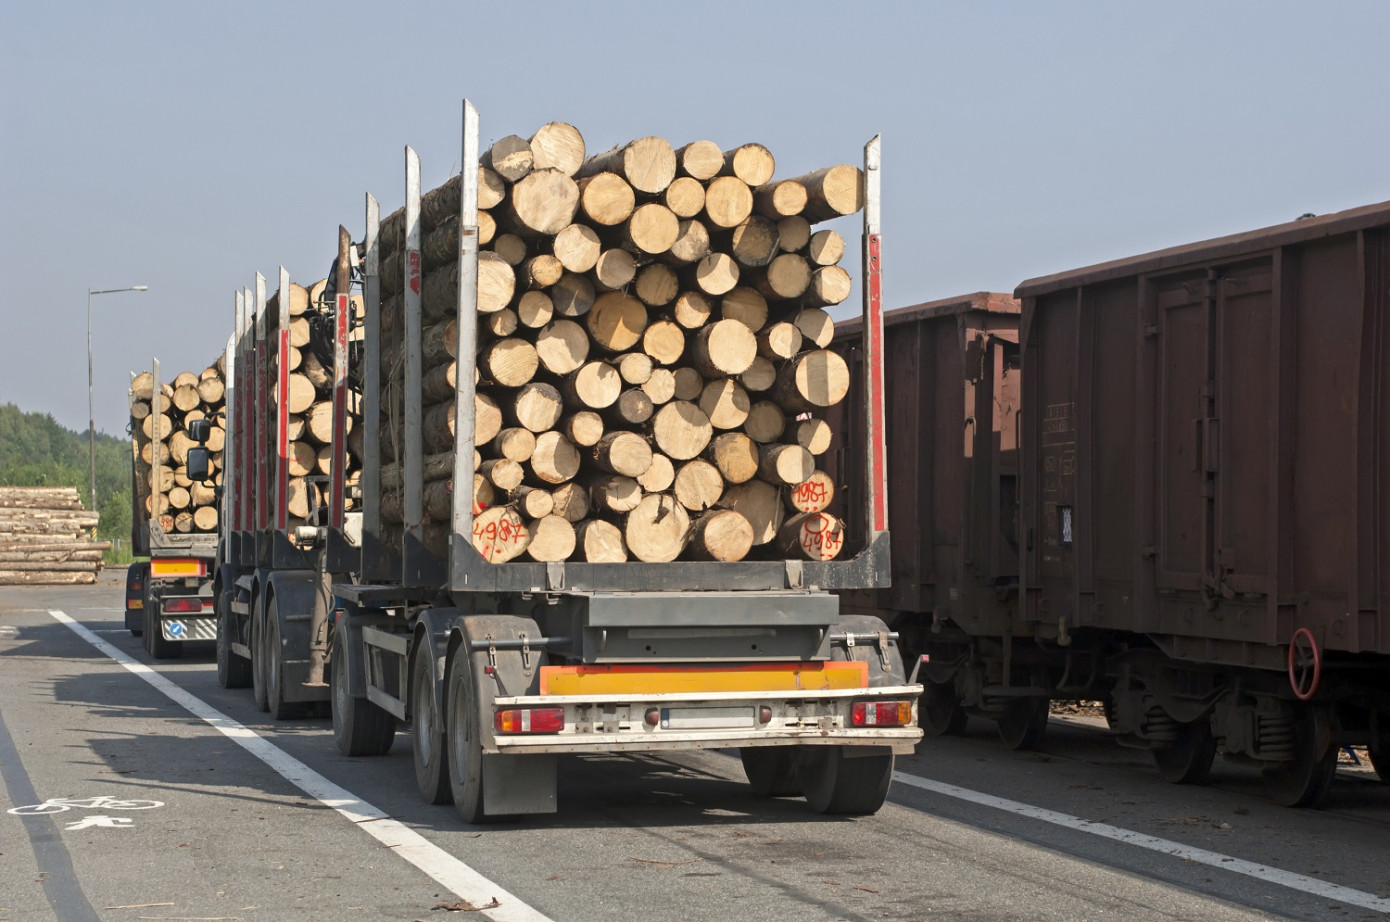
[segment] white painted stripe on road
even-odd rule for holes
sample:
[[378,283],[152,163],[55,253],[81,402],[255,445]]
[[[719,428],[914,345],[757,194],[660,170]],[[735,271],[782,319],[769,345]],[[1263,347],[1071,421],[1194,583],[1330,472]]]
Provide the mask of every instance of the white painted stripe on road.
[[502,905],[478,914],[498,922],[552,922],[549,918],[414,831],[334,783],[245,726],[221,713],[146,665],[115,648],[63,612],[51,609],[48,613],[101,652],[234,741],[314,799],[343,815],[364,831],[458,896],[476,906],[488,905],[494,898]]
[[1390,899],[1318,879],[1195,847],[1046,809],[901,772],[895,772],[893,778],[899,783],[1036,820],[1162,853],[1177,858],[1240,874],[1323,898],[1383,913],[1390,913]]

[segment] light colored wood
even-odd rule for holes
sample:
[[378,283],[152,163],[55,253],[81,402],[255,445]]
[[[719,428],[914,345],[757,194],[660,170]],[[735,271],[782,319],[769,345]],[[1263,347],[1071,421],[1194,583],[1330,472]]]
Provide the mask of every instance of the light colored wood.
[[728,229],[743,223],[751,215],[753,206],[753,194],[747,183],[734,176],[720,176],[710,182],[705,191],[705,205],[704,212],[710,224],[716,227]]
[[[328,444],[332,442],[333,424],[333,405],[331,400],[323,400],[314,404],[303,417],[305,425],[305,433],[309,439],[320,444]],[[345,414],[344,435],[353,430],[354,422],[352,414]],[[452,396],[452,387],[446,396]]]
[[573,223],[562,229],[554,238],[552,244],[552,252],[566,271],[584,274],[595,267],[602,248],[599,236],[593,229],[583,224]]
[[186,463],[188,449],[195,444],[185,431],[181,429],[171,434],[167,442],[169,453],[175,464],[181,465]]
[[[296,372],[288,374],[288,393],[287,408],[289,413],[296,414],[303,414],[314,403],[317,397],[316,389],[308,377]],[[278,389],[272,389],[272,399],[278,403]]]
[[518,235],[507,233],[495,235],[491,243],[491,251],[514,268],[526,259],[528,249],[526,242]]
[[312,492],[308,483],[303,477],[293,477],[288,481],[286,508],[291,517],[301,519],[308,518],[314,505],[313,501],[315,494],[311,495]]
[[680,218],[693,218],[701,212],[705,205],[705,187],[699,180],[688,176],[680,176],[675,179],[665,191],[663,198],[665,205]]
[[676,559],[684,548],[690,525],[689,514],[670,494],[653,494],[643,498],[636,508],[625,516],[623,530],[625,543],[632,555],[645,562],[668,562]]
[[97,581],[96,573],[91,571],[77,572],[62,572],[49,570],[37,571],[23,571],[0,568],[0,585],[78,585],[93,584]]
[[456,357],[457,347],[457,334],[456,323],[453,319],[427,326],[422,331],[422,356],[425,367],[430,367],[447,361]]
[[735,320],[742,323],[754,332],[760,330],[766,325],[768,318],[768,304],[763,295],[751,288],[740,286],[727,293],[720,302],[720,315],[722,319]]
[[482,319],[488,333],[496,337],[506,337],[512,335],[517,329],[519,325],[519,319],[517,313],[508,307],[500,311],[483,315]]
[[196,384],[184,384],[175,388],[173,399],[174,406],[179,410],[186,413],[199,405],[200,399],[197,388]]
[[[483,392],[475,392],[475,444],[483,444],[492,440],[500,431],[503,424],[503,413],[500,405],[492,396]],[[447,448],[452,449],[451,443]]]
[[653,453],[651,462],[646,471],[636,477],[637,482],[646,493],[660,493],[669,489],[673,485],[675,474],[674,466],[669,458],[659,453]]
[[550,295],[541,291],[527,291],[520,296],[516,311],[516,316],[520,325],[533,329],[539,329],[545,327],[551,320],[554,315],[554,307]]
[[732,378],[717,378],[708,382],[703,389],[698,404],[714,428],[723,430],[734,429],[742,426],[746,419],[751,405],[747,392]]
[[644,438],[632,432],[624,431],[616,431],[605,434],[594,447],[593,458],[596,464],[601,468],[612,473],[632,478],[638,477],[647,470],[652,462],[653,453],[651,447]]
[[290,344],[296,348],[303,349],[310,341],[310,329],[307,317],[300,316],[291,318],[289,330],[290,336]]
[[286,432],[287,436],[290,440],[296,440],[302,438],[306,429],[305,419],[302,415],[290,414],[287,418]]
[[506,182],[515,183],[527,175],[533,169],[534,155],[528,141],[515,135],[508,135],[497,140],[483,155],[482,162]]
[[302,477],[317,472],[317,446],[310,441],[296,441],[289,443],[287,462],[287,468],[291,477]]
[[473,494],[473,514],[476,515],[495,504],[496,496],[495,488],[481,473],[473,474],[474,485]]
[[808,203],[802,214],[811,224],[855,213],[863,207],[863,192],[862,171],[852,164],[841,164],[795,178],[805,186],[808,194]]
[[671,365],[680,360],[684,352],[686,342],[684,332],[680,325],[672,321],[658,320],[647,327],[642,336],[642,352],[659,365]]
[[[453,473],[453,452],[450,450],[425,456],[423,463],[423,479],[427,482],[451,478]],[[399,490],[403,485],[401,466],[399,462],[389,462],[381,465],[380,474],[380,484],[383,489]]]
[[796,515],[786,520],[778,531],[776,546],[779,552],[791,559],[805,559],[824,562],[836,558],[844,547],[844,527],[838,518],[826,512],[817,511]]
[[537,336],[535,348],[540,364],[550,373],[559,376],[567,375],[582,366],[587,359],[590,344],[588,336],[581,325],[573,320],[561,319],[546,326]]
[[705,381],[700,372],[693,368],[687,367],[673,369],[674,395],[675,400],[696,401],[702,393]]
[[608,475],[595,478],[589,489],[591,507],[603,514],[620,514],[629,512],[636,508],[643,496],[643,492],[637,481],[631,477],[619,475]]
[[809,308],[798,312],[793,316],[792,321],[801,332],[805,341],[812,344],[817,348],[828,348],[834,336],[834,321],[826,311],[818,308]]
[[605,153],[594,156],[584,163],[576,175],[587,176],[607,171],[619,174],[637,191],[652,194],[663,192],[674,178],[676,169],[676,156],[668,141],[658,137],[644,137],[629,142]]
[[510,337],[489,343],[481,352],[478,359],[478,366],[487,379],[505,387],[519,387],[527,383],[534,377],[539,365],[539,360],[536,347],[526,340],[516,337]]
[[724,295],[739,283],[739,265],[733,257],[725,253],[715,252],[703,257],[696,265],[694,279],[696,286],[706,294],[716,296]]
[[595,563],[621,563],[628,561],[628,555],[623,543],[622,532],[615,524],[595,518],[579,522],[576,528],[576,535],[579,557],[586,562]]
[[651,263],[637,271],[634,290],[639,300],[649,307],[661,307],[671,302],[679,292],[679,281],[675,272],[668,266],[662,263]]
[[610,415],[619,420],[619,425],[637,426],[647,421],[655,411],[655,403],[639,388],[633,387],[624,389],[616,402],[610,410]]
[[309,378],[317,390],[326,390],[332,385],[332,375],[320,362],[312,350],[304,350],[298,372]]
[[592,340],[603,349],[611,353],[620,353],[630,349],[638,343],[646,326],[647,320],[646,308],[639,300],[621,292],[613,291],[599,296],[585,319]]
[[687,144],[676,150],[677,169],[679,174],[703,181],[711,179],[718,175],[724,164],[724,153],[715,142],[707,140],[699,140]]
[[[551,429],[556,425],[563,411],[564,401],[558,389],[547,383],[533,381],[522,388],[512,402],[512,416],[522,427],[539,434]],[[493,430],[491,438],[500,432],[502,414],[498,413],[498,428]]]
[[702,222],[693,218],[680,221],[676,239],[663,258],[676,265],[688,265],[702,260],[710,254],[711,244],[708,230]]
[[759,448],[755,442],[745,434],[734,432],[724,432],[714,437],[706,451],[706,457],[716,468],[723,479],[730,484],[739,484],[751,480],[758,472],[760,460]]
[[141,458],[145,464],[167,464],[171,458],[168,443],[161,442],[146,441],[140,449]]
[[713,431],[706,415],[696,404],[682,400],[666,403],[654,415],[651,422],[651,431],[657,449],[673,460],[689,460],[699,455],[709,442]]
[[[502,202],[506,193],[506,183],[501,176],[480,163],[478,171],[478,207],[482,209],[492,209]],[[449,198],[453,208],[457,209],[459,200],[458,187],[458,180],[455,176],[449,181],[452,185],[452,194]]]
[[675,377],[672,371],[666,368],[655,368],[644,382],[640,386],[652,402],[655,408],[671,400],[675,394]]
[[827,305],[839,304],[846,300],[851,292],[852,283],[848,272],[840,266],[826,266],[815,269],[812,273],[808,300],[818,304]]
[[316,455],[315,472],[321,474],[332,474],[333,450],[331,444],[324,444],[317,447]]
[[565,560],[574,552],[576,545],[576,533],[573,525],[561,516],[551,514],[527,524],[532,536],[525,553],[533,559],[542,562],[556,562]]
[[597,413],[591,410],[582,410],[568,415],[563,422],[561,428],[567,438],[577,446],[582,447],[591,447],[597,444],[604,434],[605,427],[602,417]]
[[621,224],[631,215],[636,203],[634,191],[624,178],[611,172],[602,172],[577,181],[580,192],[580,209],[589,220],[601,226],[615,226]]
[[580,469],[580,455],[575,446],[558,431],[551,430],[538,435],[536,447],[530,462],[531,471],[542,481],[549,484],[560,484],[573,479]]
[[485,510],[475,517],[472,540],[473,546],[484,560],[494,564],[504,563],[514,559],[525,551],[531,540],[531,535],[525,523],[515,510],[508,506],[494,506]]
[[801,445],[781,444],[767,444],[761,446],[759,472],[762,477],[775,484],[793,486],[809,479],[815,470],[815,462],[811,453]]
[[510,427],[502,430],[492,442],[493,451],[502,458],[519,463],[528,461],[535,449],[536,441],[535,433],[524,427]]
[[794,441],[817,457],[829,450],[833,441],[833,431],[829,423],[822,419],[808,419],[798,421],[793,430]]
[[585,160],[585,143],[581,133],[572,125],[564,122],[549,122],[536,131],[528,141],[533,160],[533,169],[555,169],[571,177],[576,173]]
[[813,265],[820,267],[836,265],[841,261],[845,252],[845,242],[842,236],[836,231],[832,229],[824,229],[811,234],[807,247],[806,256]]
[[791,511],[804,513],[819,512],[826,510],[834,499],[835,489],[833,480],[825,471],[817,470],[806,480],[794,486],[787,494],[787,503]]
[[752,268],[760,268],[768,265],[778,254],[778,245],[777,224],[765,217],[754,215],[735,227],[730,236],[730,253],[740,265]]
[[779,371],[777,382],[772,389],[773,397],[790,412],[808,412],[838,404],[847,394],[850,381],[848,368],[843,358],[830,350],[814,350],[798,356]]
[[765,146],[755,143],[748,143],[725,152],[721,174],[735,176],[750,186],[758,186],[768,182],[775,171],[775,158]]
[[137,421],[143,420],[149,416],[151,412],[149,401],[136,399],[130,404],[130,415],[132,420]]
[[168,496],[169,504],[170,508],[177,510],[185,509],[189,507],[191,502],[191,497],[190,492],[187,488],[180,486],[175,486],[169,491]]
[[554,504],[554,514],[560,515],[572,523],[577,523],[585,519],[589,511],[589,500],[587,490],[581,485],[571,481],[558,486],[551,493]]
[[752,404],[743,426],[744,431],[754,441],[760,443],[768,443],[777,441],[786,429],[786,415],[776,403],[769,401],[759,401]]
[[653,370],[653,361],[652,357],[642,352],[632,352],[617,357],[611,362],[618,370],[620,375],[625,383],[630,385],[639,386],[649,379]]
[[154,392],[154,381],[152,372],[142,372],[134,375],[131,380],[130,391],[135,399],[144,401],[148,404],[152,400]]
[[197,386],[197,392],[202,403],[209,405],[221,404],[225,395],[225,384],[221,377],[214,374],[201,379]]
[[764,183],[754,189],[754,208],[756,213],[775,221],[788,217],[799,215],[807,203],[807,192],[802,184],[794,180],[782,180]]
[[799,254],[784,253],[774,258],[756,278],[758,290],[770,299],[789,300],[798,298],[809,289],[812,274],[809,263]]
[[612,291],[621,290],[632,281],[636,273],[636,260],[628,250],[620,248],[604,250],[600,255],[591,274],[596,288]]
[[761,479],[754,479],[745,483],[731,486],[724,493],[718,505],[737,511],[747,519],[754,531],[754,546],[761,546],[773,541],[784,519],[783,505],[777,487]]
[[530,172],[514,184],[505,203],[497,209],[499,222],[508,230],[525,238],[556,234],[573,221],[579,205],[579,189],[574,180],[561,171],[553,169],[541,169]]
[[500,459],[484,460],[478,471],[491,482],[497,488],[504,491],[510,491],[520,486],[524,477],[524,469],[520,463],[506,458]]
[[697,329],[707,323],[712,313],[712,307],[709,299],[703,293],[696,291],[686,291],[678,295],[671,309],[671,315],[679,325],[687,329]]
[[792,322],[780,321],[768,326],[757,335],[758,353],[776,363],[794,357],[801,350],[802,336],[800,331]]
[[622,390],[622,380],[616,369],[600,360],[587,363],[565,377],[563,389],[572,407],[599,410],[612,406],[617,400]]
[[737,511],[726,509],[718,509],[705,512],[692,525],[689,546],[689,554],[693,559],[730,562],[744,559],[751,550],[754,536],[751,524]]
[[807,246],[811,233],[811,224],[803,217],[798,215],[784,218],[778,220],[779,249],[783,252],[798,252]]
[[758,345],[754,333],[742,323],[732,320],[722,320],[709,324],[697,331],[690,344],[690,357],[695,368],[708,378],[738,375],[747,370],[758,353]]
[[762,356],[757,356],[747,370],[739,376],[741,383],[751,393],[759,393],[767,391],[774,385],[776,380],[777,370],[772,361]]
[[585,315],[592,307],[595,297],[594,287],[587,276],[566,272],[550,291],[550,295],[554,311],[559,316],[573,318]]
[[554,510],[554,499],[552,493],[546,490],[522,485],[512,492],[512,500],[521,514],[528,520],[538,519],[552,514]]
[[651,202],[636,206],[632,214],[622,226],[625,248],[655,256],[667,252],[676,241],[680,230],[681,221],[671,209],[662,204]]
[[516,270],[518,282],[523,286],[532,290],[548,288],[558,282],[566,268],[556,256],[548,254],[538,254],[527,259]]

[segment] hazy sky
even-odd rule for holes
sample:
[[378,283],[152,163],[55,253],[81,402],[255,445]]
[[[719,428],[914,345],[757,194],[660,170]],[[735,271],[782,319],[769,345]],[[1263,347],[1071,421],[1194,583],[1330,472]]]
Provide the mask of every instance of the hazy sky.
[[1025,278],[1390,198],[1390,2],[995,3],[817,2],[362,3],[0,2],[0,313],[0,399],[86,430],[86,290],[145,284],[150,291],[93,298],[97,429],[118,435],[125,429],[128,374],[159,358],[165,371],[202,368],[223,348],[232,323],[234,290],[283,264],[302,282],[327,273],[340,222],[360,239],[366,190],[391,210],[403,201],[403,145],[421,153],[427,189],[457,170],[461,98],[470,97],[481,111],[483,142],[561,119],[580,127],[593,153],[642,135],[768,145],[783,177],[859,158],[866,139],[883,133],[885,293],[889,308],[985,289],[1009,291]]

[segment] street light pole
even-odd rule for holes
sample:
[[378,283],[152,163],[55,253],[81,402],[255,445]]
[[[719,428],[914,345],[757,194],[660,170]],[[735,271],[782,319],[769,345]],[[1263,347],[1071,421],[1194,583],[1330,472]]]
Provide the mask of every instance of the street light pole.
[[98,290],[88,289],[87,306],[87,330],[89,402],[89,475],[91,511],[97,511],[95,474],[95,455],[93,381],[92,318],[91,298],[96,295],[132,291],[147,291],[149,286],[139,285],[120,289]]

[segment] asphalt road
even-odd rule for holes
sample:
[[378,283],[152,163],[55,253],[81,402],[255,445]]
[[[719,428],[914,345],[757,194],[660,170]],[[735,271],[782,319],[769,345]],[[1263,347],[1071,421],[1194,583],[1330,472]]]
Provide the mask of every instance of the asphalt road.
[[[1047,753],[1008,753],[981,722],[962,739],[927,740],[912,758],[902,759],[889,804],[874,818],[840,819],[813,815],[799,799],[760,801],[749,796],[737,758],[721,752],[566,760],[562,765],[559,814],[488,826],[465,826],[450,807],[426,806],[415,791],[408,733],[381,759],[340,757],[325,718],[275,722],[253,708],[249,691],[219,688],[210,650],[151,665],[138,642],[122,629],[119,570],[96,587],[0,590],[0,920],[298,920],[482,918],[622,922],[701,919],[818,920],[1383,920],[1390,909],[1390,788],[1353,769],[1339,775],[1327,810],[1293,812],[1265,802],[1253,771],[1219,766],[1210,788],[1172,787],[1160,781],[1143,754],[1121,751],[1085,722],[1052,721]],[[10,812],[57,798],[78,799],[59,812]]]

